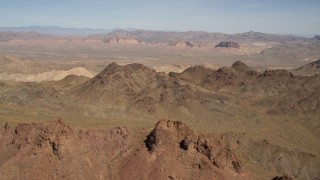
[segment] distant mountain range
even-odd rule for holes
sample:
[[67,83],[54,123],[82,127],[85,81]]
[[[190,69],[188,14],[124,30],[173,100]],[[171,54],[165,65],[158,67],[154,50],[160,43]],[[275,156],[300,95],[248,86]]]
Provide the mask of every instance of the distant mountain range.
[[174,32],[160,31],[156,31],[136,30],[132,31],[120,30],[116,30],[112,32],[107,34],[95,34],[88,37],[96,39],[111,38],[132,38],[141,41],[151,43],[157,42],[162,43],[173,43],[177,41],[190,41],[196,43],[208,43],[226,41],[232,41],[242,43],[277,43],[281,44],[288,43],[299,43],[306,42],[310,40],[310,38],[294,36],[292,35],[288,35],[270,34],[258,32],[253,32],[253,31],[242,33],[232,34],[216,33],[212,33],[201,31]]
[[26,26],[24,27],[0,27],[0,31],[4,31],[21,32],[35,32],[43,34],[60,35],[75,35],[84,36],[93,34],[108,33],[118,29],[103,29],[83,28],[66,28],[54,26]]
[[298,43],[305,42],[310,40],[310,38],[303,37],[291,35],[270,34],[266,33],[256,32],[251,31],[243,33],[230,34],[220,33],[216,33],[200,31],[188,31],[184,32],[168,31],[151,31],[147,30],[125,29],[113,28],[115,29],[104,29],[82,28],[84,29],[76,28],[65,28],[53,26],[28,26],[24,27],[0,27],[0,32],[34,32],[42,34],[50,35],[67,36],[88,36],[89,38],[98,39],[123,38],[130,38],[149,43],[153,43],[157,42],[162,43],[173,43],[177,41],[190,41],[196,43],[208,43],[224,41],[234,41],[240,43],[277,43],[281,44],[286,43]]

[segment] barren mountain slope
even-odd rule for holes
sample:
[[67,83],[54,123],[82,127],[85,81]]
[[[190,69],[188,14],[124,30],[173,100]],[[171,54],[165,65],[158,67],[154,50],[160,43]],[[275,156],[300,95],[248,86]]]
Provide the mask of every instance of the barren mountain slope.
[[320,59],[319,59],[315,61],[303,66],[293,70],[292,72],[297,75],[311,76],[316,74],[320,74]]
[[[230,68],[226,67],[214,70],[199,66],[190,67],[181,73],[159,73],[141,64],[130,64],[122,66],[112,63],[92,79],[69,76],[60,81],[40,83],[0,82],[0,100],[1,125],[6,121],[21,122],[31,121],[43,122],[61,117],[67,122],[77,127],[112,127],[123,125],[143,133],[134,137],[142,138],[129,145],[129,149],[113,159],[115,164],[107,167],[118,169],[114,175],[107,170],[100,174],[105,177],[124,178],[131,174],[136,177],[148,178],[154,175],[159,177],[166,176],[174,178],[191,178],[200,173],[205,177],[213,177],[243,178],[250,177],[261,179],[287,175],[294,178],[303,179],[314,179],[319,177],[320,130],[319,113],[320,96],[319,92],[320,84],[319,75],[311,76],[296,76],[285,70],[267,70],[263,72],[254,71],[244,63],[237,61]],[[161,121],[146,139],[141,137],[148,134],[142,129],[150,129],[157,120],[163,118],[180,120],[202,133],[225,134],[221,136],[210,135],[200,141],[202,136],[190,130],[184,125],[177,122]],[[92,142],[79,140],[81,145],[74,143],[69,145],[74,146],[79,145],[79,151],[88,152],[88,157],[98,157],[88,161],[94,166],[100,166],[100,160],[107,156],[92,154],[87,145],[98,140]],[[148,162],[145,167],[136,170],[136,162]],[[89,167],[81,157],[78,164],[85,169]],[[47,128],[42,125],[35,125],[36,129],[31,132],[37,132]],[[245,169],[239,173],[233,171],[238,164]],[[67,149],[66,155],[73,159],[78,159],[71,154],[72,150]],[[54,140],[49,140],[45,147],[52,148]],[[177,158],[171,166],[168,159],[163,157]],[[221,155],[222,161],[215,162],[216,155]],[[58,174],[68,173],[58,168]],[[64,170],[76,171],[71,166]],[[68,166],[63,163],[55,166]],[[33,152],[33,148],[25,151]],[[86,177],[91,176],[89,171]],[[172,168],[178,173],[173,173]],[[14,169],[17,167],[9,165]],[[147,176],[142,175],[146,172]]]

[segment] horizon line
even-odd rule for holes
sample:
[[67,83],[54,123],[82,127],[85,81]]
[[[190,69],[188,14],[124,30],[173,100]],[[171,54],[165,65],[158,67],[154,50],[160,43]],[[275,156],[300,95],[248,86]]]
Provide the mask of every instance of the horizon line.
[[[167,30],[153,29],[133,28],[121,28],[117,27],[111,28],[105,28],[85,27],[70,27],[55,25],[28,25],[24,26],[0,26],[0,28],[33,28],[31,27],[38,28],[54,28],[67,29],[82,30],[105,31],[103,30],[113,32],[118,30],[131,31],[143,31],[162,32],[196,32],[215,33],[228,34],[230,35],[247,33],[251,32],[267,34],[280,35],[289,35],[296,36],[309,37],[313,37],[320,34],[311,34],[291,33],[284,33],[268,32],[264,32],[252,30],[244,31],[245,32],[228,33],[215,31],[197,30]],[[33,32],[31,31],[23,31],[23,30],[20,32]],[[11,31],[13,30],[8,30]],[[32,31],[35,32],[37,31]]]

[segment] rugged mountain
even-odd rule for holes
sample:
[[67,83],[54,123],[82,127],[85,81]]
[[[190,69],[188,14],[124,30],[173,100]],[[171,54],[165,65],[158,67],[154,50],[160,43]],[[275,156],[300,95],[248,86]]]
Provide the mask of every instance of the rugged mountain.
[[258,73],[256,71],[252,70],[246,65],[243,63],[239,61],[238,61],[233,64],[231,68],[225,68],[227,67],[220,68],[204,77],[203,76],[203,80],[200,84],[207,89],[216,90],[227,88],[231,88],[230,90],[236,87],[237,88],[242,85],[247,84],[254,82],[256,77]]
[[311,78],[305,77],[295,76],[290,72],[286,70],[269,70],[259,73],[253,70],[245,64],[239,61],[237,61],[229,68],[224,67],[217,70],[212,70],[197,66],[191,67],[180,73],[169,73],[170,76],[186,82],[195,84],[211,91],[216,91],[247,99],[245,100],[252,101],[254,105],[262,106],[268,109],[267,112],[271,114],[313,113],[318,114],[320,109],[317,104],[319,102],[318,88],[320,88],[318,80],[318,76],[310,77]]
[[320,74],[320,59],[318,60],[317,60],[308,64],[293,70],[292,72],[297,75],[311,76],[316,74]]
[[106,95],[106,96],[110,93],[120,95],[137,95],[146,85],[151,79],[155,78],[157,73],[153,70],[147,67],[140,64],[130,64],[123,66],[118,65],[115,63],[111,63],[101,72],[85,84],[83,86],[80,91],[83,93],[87,94],[82,97],[87,97],[91,94],[96,94],[99,98],[103,98],[104,95],[97,93],[102,93]]
[[[170,73],[167,75],[163,73],[158,73],[148,67],[138,64],[130,64],[123,66],[112,63],[104,70],[96,76],[79,87],[79,88],[71,94],[83,102],[88,102],[92,104],[98,104],[106,108],[117,109],[123,111],[145,111],[154,115],[169,111],[170,107],[179,107],[182,114],[186,115],[197,110],[193,106],[201,107],[203,112],[209,110],[209,106],[203,107],[202,101],[217,99],[225,99],[225,95],[221,94],[217,95],[216,92],[223,92],[227,94],[233,94],[240,97],[247,97],[249,101],[252,101],[259,104],[268,99],[275,98],[266,111],[270,111],[283,103],[289,103],[283,100],[291,94],[302,93],[307,97],[312,93],[316,93],[318,87],[317,78],[311,78],[295,76],[290,72],[285,70],[269,70],[259,73],[253,70],[244,63],[237,61],[229,68],[224,67],[217,70],[213,70],[202,66],[194,66],[187,69],[181,73]],[[281,113],[289,113],[293,112],[298,113],[310,111],[314,113],[318,113],[318,109],[311,105],[304,108],[299,108],[294,111],[286,110],[279,108]],[[303,91],[301,84],[310,87],[309,91]],[[294,98],[297,102],[301,99]],[[318,102],[317,98],[312,100]],[[228,98],[232,102],[232,98]]]
[[197,98],[205,97],[206,94],[200,92],[191,86],[182,83],[171,77],[170,77],[163,73],[159,73],[147,67],[140,64],[129,64],[124,66],[120,66],[112,62],[109,66],[96,76],[81,86],[72,94],[82,102],[98,104],[104,108],[111,109],[115,111],[136,112],[141,112],[141,111],[160,117],[164,113],[171,114],[169,113],[176,114],[180,112],[172,111],[169,109],[176,107],[180,108],[182,114],[186,115],[192,108],[188,106],[191,101],[198,101]]
[[[54,177],[79,177],[82,172],[84,177],[98,177],[116,179],[127,178],[131,176],[140,179],[149,179],[154,177],[191,179],[200,175],[207,179],[213,177],[231,179],[269,179],[284,176],[300,179],[316,179],[320,176],[319,172],[320,126],[319,118],[320,108],[320,75],[308,76],[297,76],[286,70],[277,69],[258,72],[238,60],[230,67],[223,67],[215,70],[201,66],[193,66],[180,73],[160,73],[140,64],[129,64],[121,66],[114,63],[109,64],[104,70],[91,79],[74,76],[68,76],[60,81],[40,83],[0,82],[0,122],[8,121],[25,122],[29,120],[43,122],[49,119],[64,117],[66,121],[79,128],[94,127],[95,129],[80,131],[74,130],[61,122],[54,122],[55,125],[37,124],[3,125],[1,131],[0,152],[9,156],[0,156],[0,166],[4,165],[3,174],[7,177],[17,178],[25,172],[33,173],[40,168],[44,172],[39,174],[39,179],[55,172]],[[129,128],[117,128],[109,131],[96,129],[97,128],[112,127],[123,125]],[[162,120],[151,130],[155,121],[161,118],[181,120],[182,122]],[[187,123],[198,131],[207,135],[197,134],[183,123]],[[23,166],[26,161],[33,166]],[[20,170],[13,170],[18,166]],[[45,156],[49,159],[42,160]],[[41,167],[39,162],[44,162]]]

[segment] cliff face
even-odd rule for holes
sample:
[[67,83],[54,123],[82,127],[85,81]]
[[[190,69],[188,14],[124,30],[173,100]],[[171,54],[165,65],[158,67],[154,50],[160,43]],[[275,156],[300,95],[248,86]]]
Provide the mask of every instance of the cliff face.
[[236,42],[221,42],[214,47],[218,47],[231,48],[240,48],[240,45]]

